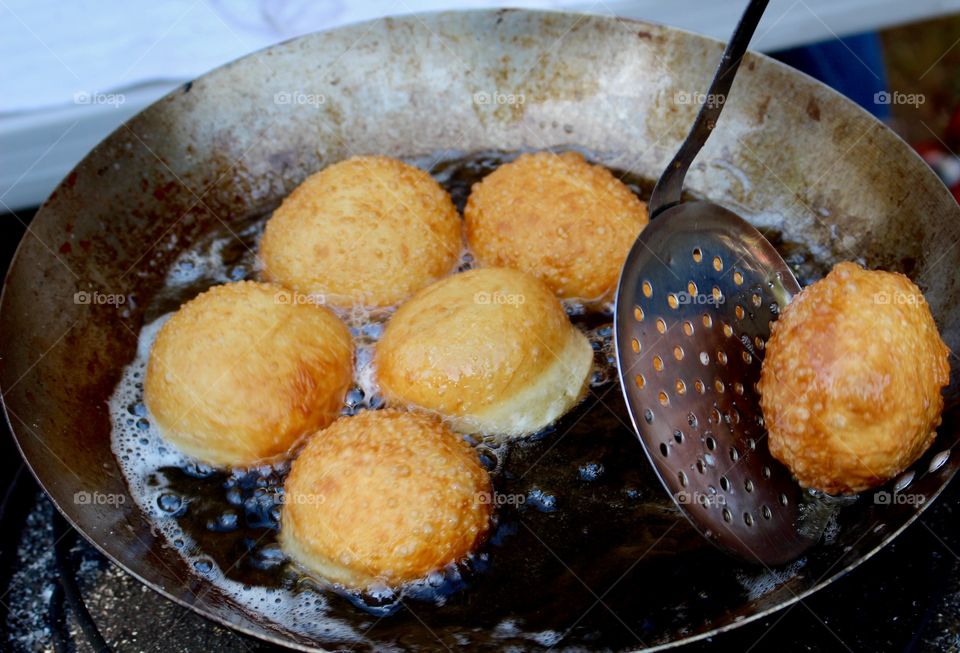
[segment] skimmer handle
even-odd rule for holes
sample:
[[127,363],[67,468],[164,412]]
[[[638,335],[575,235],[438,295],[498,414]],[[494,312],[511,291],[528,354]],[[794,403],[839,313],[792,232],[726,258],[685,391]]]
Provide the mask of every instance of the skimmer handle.
[[741,61],[765,10],[769,0],[751,0],[739,22],[726,48],[707,93],[689,133],[678,151],[655,185],[649,204],[649,213],[652,220],[666,209],[680,203],[684,179],[689,167],[707,140],[718,120]]

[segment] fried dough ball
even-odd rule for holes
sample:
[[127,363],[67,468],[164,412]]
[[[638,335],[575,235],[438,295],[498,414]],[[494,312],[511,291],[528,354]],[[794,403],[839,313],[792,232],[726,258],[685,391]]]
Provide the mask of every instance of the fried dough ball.
[[265,277],[304,294],[323,296],[328,305],[340,307],[363,305],[374,307],[393,305],[454,270],[462,252],[461,220],[448,194],[429,174],[403,162],[383,156],[361,156],[342,161],[310,176],[287,197],[268,222],[259,249]]
[[292,292],[274,284],[239,282],[214,287],[185,304],[162,326],[151,348],[145,382],[145,403],[164,437],[187,454],[203,462],[220,466],[246,466],[276,458],[290,450],[302,436],[330,424],[340,413],[345,392],[352,381],[353,344],[347,327],[328,309],[312,304],[296,303]]
[[577,403],[584,392],[592,368],[593,350],[586,337],[571,324],[558,300],[544,283],[521,271],[499,268],[482,268],[458,274],[433,284],[402,305],[390,320],[377,347],[374,360],[376,376],[385,399],[393,405],[416,406],[448,418],[456,431],[513,437],[534,433],[555,421]]
[[826,277],[801,291],[776,322],[766,348],[759,387],[771,453],[791,470],[802,486],[815,488],[831,494],[855,493],[882,484],[910,466],[933,442],[943,406],[941,388],[949,383],[948,351],[919,289],[902,274],[865,270],[852,262],[838,263]]
[[313,436],[295,462],[286,480],[281,525],[281,543],[286,552],[302,566],[326,580],[354,589],[363,589],[381,583],[393,586],[412,581],[467,557],[489,530],[491,481],[471,447],[432,416],[385,409],[345,417]]
[[604,167],[587,163],[578,152],[522,154],[513,162],[501,166],[473,187],[464,212],[468,245],[481,266],[514,268],[536,275],[560,297],[594,301],[612,300],[621,267],[635,239],[648,221],[647,206]]

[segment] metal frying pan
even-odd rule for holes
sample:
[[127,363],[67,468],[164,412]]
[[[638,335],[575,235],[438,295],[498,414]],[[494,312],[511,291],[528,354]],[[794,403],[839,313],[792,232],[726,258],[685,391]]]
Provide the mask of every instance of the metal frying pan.
[[[710,78],[723,44],[671,28],[607,17],[519,11],[477,11],[379,20],[285,42],[212,72],[166,97],[116,131],[71,172],[39,211],[12,264],[0,306],[0,382],[8,418],[25,460],[58,507],[91,542],[145,584],[210,618],[257,637],[305,650],[321,647],[317,639],[244,610],[196,574],[147,522],[131,498],[110,447],[110,422],[106,404],[124,365],[133,358],[145,311],[178,251],[215,226],[269,211],[309,173],[356,152],[415,157],[448,150],[470,151],[576,145],[598,154],[606,164],[654,179],[676,150],[698,107],[696,93]],[[786,243],[801,243],[823,263],[855,258],[873,267],[904,272],[922,287],[948,346],[960,345],[960,212],[947,191],[909,147],[869,115],[824,86],[763,56],[748,55],[718,129],[687,176],[687,188],[735,211]],[[655,550],[657,598],[673,616],[646,625],[634,647],[675,645],[744,623],[803,598],[869,557],[914,520],[956,472],[960,459],[950,451],[956,439],[958,379],[955,366],[943,425],[933,449],[890,488],[912,500],[874,501],[869,495],[841,512],[834,533],[805,555],[802,573],[770,576],[779,581],[747,593],[716,580],[769,573],[710,556],[696,574],[686,573],[668,551]],[[408,640],[387,627],[360,643],[369,647]],[[77,292],[125,296],[124,306],[84,301]],[[430,622],[429,628],[452,645],[451,624]],[[293,94],[315,95],[314,111],[288,100]],[[107,502],[78,500],[84,492],[126,498]],[[688,602],[706,586],[719,588],[705,602]],[[636,466],[647,465],[637,449]]]

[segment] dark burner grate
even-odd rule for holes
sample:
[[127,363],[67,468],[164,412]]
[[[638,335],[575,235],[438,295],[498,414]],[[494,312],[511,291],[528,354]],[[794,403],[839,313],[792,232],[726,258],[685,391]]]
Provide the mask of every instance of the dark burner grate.
[[[14,544],[12,565],[3,567],[10,579],[2,599],[0,650],[20,652],[59,652],[96,653],[100,651],[174,653],[185,652],[263,652],[280,650],[218,626],[150,590],[111,563],[72,530],[58,531],[59,516],[28,474],[21,478],[20,501],[32,506],[21,526],[4,520],[1,530]],[[800,605],[710,641],[682,649],[678,653],[702,653],[735,650],[777,650],[781,653],[844,649],[837,637],[853,651],[960,652],[960,560],[947,549],[960,553],[960,532],[954,527],[960,492],[960,484],[952,484],[920,524],[912,527],[892,545],[833,586]],[[60,535],[60,560],[72,574],[61,588],[54,534]],[[82,615],[89,609],[89,623]],[[4,542],[3,556],[10,552]]]

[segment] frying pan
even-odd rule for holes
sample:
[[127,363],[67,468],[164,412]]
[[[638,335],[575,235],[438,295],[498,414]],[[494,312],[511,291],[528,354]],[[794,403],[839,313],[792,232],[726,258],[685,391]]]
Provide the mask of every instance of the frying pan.
[[[296,628],[278,625],[241,608],[189,568],[136,508],[111,449],[108,401],[123,368],[133,357],[146,309],[178,252],[211,229],[268,212],[308,174],[352,154],[373,153],[410,157],[446,151],[512,150],[576,145],[595,153],[604,163],[654,180],[677,148],[698,107],[691,95],[706,86],[723,46],[717,41],[662,26],[599,16],[504,10],[442,13],[383,19],[298,38],[243,58],[181,87],[125,124],[91,152],[62,182],[37,214],[10,267],[0,309],[0,379],[7,416],[23,456],[54,503],[81,533],[115,562],[158,592],[230,628],[290,647],[312,651],[322,644]],[[686,179],[692,192],[726,206],[787,242],[802,243],[825,264],[852,258],[872,267],[903,272],[921,285],[948,347],[960,344],[960,214],[948,192],[911,149],[872,117],[825,86],[766,57],[750,54],[744,62],[722,122]],[[680,577],[663,551],[645,589],[678,610],[643,631],[642,646],[669,647],[732,628],[790,604],[831,582],[887,544],[928,506],[957,470],[957,368],[954,364],[943,424],[932,450],[892,486],[915,500],[876,502],[868,496],[840,512],[836,533],[806,555],[803,570],[753,593],[727,591],[678,608],[712,578],[754,572],[717,553],[709,567]],[[80,292],[123,295],[123,306],[77,300]],[[282,99],[296,93],[321,95],[312,110]],[[76,499],[93,492],[121,497],[109,503]],[[496,93],[524,98],[522,102],[496,102]],[[370,648],[390,643],[373,639]]]

